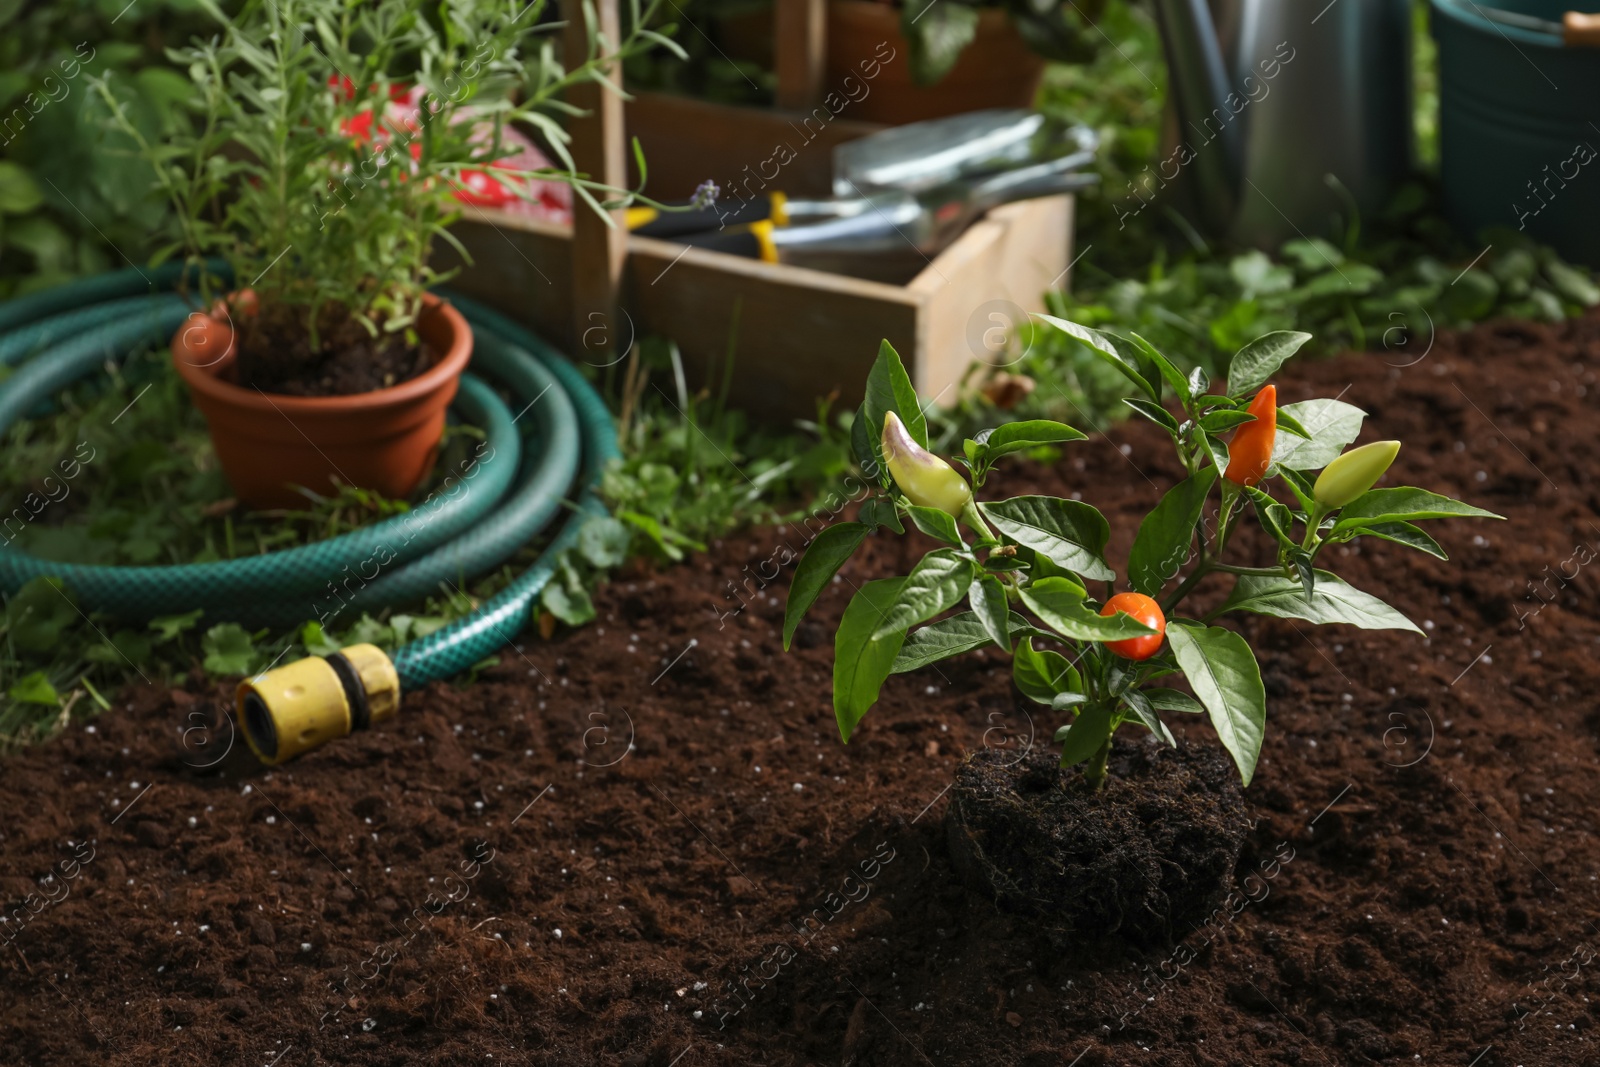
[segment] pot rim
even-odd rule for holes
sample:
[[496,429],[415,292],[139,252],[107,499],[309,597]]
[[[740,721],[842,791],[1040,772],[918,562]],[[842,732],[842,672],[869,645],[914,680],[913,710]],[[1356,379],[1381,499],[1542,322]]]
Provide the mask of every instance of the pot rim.
[[422,399],[446,386],[463,372],[472,354],[472,335],[470,326],[459,310],[436,294],[423,292],[423,315],[442,315],[450,330],[452,341],[443,355],[424,373],[396,385],[366,392],[333,396],[304,397],[245,388],[222,379],[217,375],[234,362],[237,354],[230,349],[227,355],[205,367],[188,362],[181,354],[180,347],[185,327],[180,326],[171,343],[174,364],[186,383],[205,398],[232,406],[262,412],[321,414],[401,405]]

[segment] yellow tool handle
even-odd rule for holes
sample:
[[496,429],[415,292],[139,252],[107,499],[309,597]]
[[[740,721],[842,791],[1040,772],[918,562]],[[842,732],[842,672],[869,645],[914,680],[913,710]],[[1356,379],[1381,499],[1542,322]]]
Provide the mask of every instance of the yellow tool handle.
[[1563,17],[1563,45],[1570,47],[1600,47],[1600,14],[1585,14],[1568,10]]

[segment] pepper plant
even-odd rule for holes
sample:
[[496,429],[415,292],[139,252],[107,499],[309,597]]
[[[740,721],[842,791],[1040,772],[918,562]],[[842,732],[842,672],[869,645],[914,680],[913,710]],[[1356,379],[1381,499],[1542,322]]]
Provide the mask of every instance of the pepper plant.
[[[1361,430],[1365,412],[1334,398],[1279,405],[1270,378],[1312,335],[1289,331],[1269,332],[1233,356],[1225,389],[1214,389],[1203,369],[1186,375],[1141,336],[1111,336],[1059,318],[1040,316],[1124,375],[1136,392],[1124,403],[1166,431],[1186,472],[1140,523],[1121,577],[1104,557],[1110,531],[1106,518],[1088,502],[1040,495],[978,500],[1003,457],[1084,440],[1085,434],[1063,423],[1040,420],[1008,423],[965,440],[958,469],[927,450],[927,428],[914,389],[893,347],[883,343],[851,432],[856,457],[876,489],[854,522],[838,522],[814,539],[795,574],[785,614],[785,648],[810,605],[869,534],[880,528],[904,534],[907,522],[939,543],[907,574],[861,585],[845,610],[835,640],[833,702],[841,737],[847,742],[889,677],[991,644],[1012,654],[1012,678],[1022,694],[1069,719],[1056,733],[1063,767],[1084,764],[1083,780],[1091,790],[1103,787],[1114,734],[1124,724],[1140,725],[1175,746],[1165,714],[1206,714],[1247,786],[1256,766],[1266,721],[1265,693],[1257,661],[1245,638],[1216,620],[1240,612],[1365,628],[1421,631],[1397,609],[1318,566],[1329,547],[1369,536],[1446,559],[1446,552],[1416,522],[1449,517],[1501,518],[1487,511],[1416,487],[1373,488],[1399,454],[1399,441],[1378,441],[1347,450]],[[1228,554],[1235,531],[1253,517],[1273,546],[1269,558],[1240,563]],[[1230,575],[1234,584],[1224,600],[1196,618],[1180,611],[1204,577]],[[1193,694],[1169,684],[1181,675]]]

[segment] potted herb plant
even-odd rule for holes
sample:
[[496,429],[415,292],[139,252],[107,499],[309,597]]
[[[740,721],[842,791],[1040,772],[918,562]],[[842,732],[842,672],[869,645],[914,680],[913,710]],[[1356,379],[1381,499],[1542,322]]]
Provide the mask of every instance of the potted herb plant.
[[[954,859],[1003,901],[1085,930],[1124,930],[1149,937],[1203,913],[1230,882],[1249,823],[1237,790],[1254,775],[1268,715],[1265,685],[1248,641],[1218,621],[1238,613],[1422,633],[1404,614],[1325,569],[1329,548],[1373,537],[1446,559],[1418,521],[1452,517],[1499,518],[1488,511],[1415,487],[1374,488],[1400,452],[1396,440],[1354,446],[1365,415],[1335,398],[1278,406],[1270,377],[1311,335],[1278,331],[1255,340],[1232,357],[1226,390],[1214,390],[1201,369],[1186,375],[1138,335],[1118,339],[1064,320],[1041,316],[1122,373],[1135,389],[1126,404],[1167,431],[1185,474],[1142,519],[1120,576],[1104,555],[1111,527],[1089,502],[1037,495],[982,501],[977,497],[1004,456],[1085,439],[1079,430],[1050,420],[1008,423],[963,442],[962,472],[929,451],[925,419],[895,351],[884,343],[851,434],[857,458],[881,489],[853,522],[836,523],[815,539],[796,570],[785,614],[785,643],[838,569],[873,530],[915,528],[939,543],[906,575],[863,583],[842,615],[835,642],[833,705],[841,736],[848,742],[889,677],[990,645],[1010,653],[1014,688],[1058,717],[1059,765],[1033,757],[1004,762],[980,753],[962,766],[947,817]],[[1200,745],[1163,758],[1161,745],[1178,747],[1165,719],[1173,714],[1207,716],[1239,779]],[[1189,598],[1210,577],[1232,581],[1231,591],[1190,615]],[[1260,527],[1261,559],[1237,560],[1238,529],[1251,520]],[[1126,726],[1149,732],[1146,744],[1114,745]],[[1133,783],[1108,788],[1119,765]]]
[[173,339],[174,362],[208,421],[220,464],[240,499],[259,507],[303,503],[295,487],[323,492],[333,478],[402,498],[428,474],[473,339],[464,317],[427,289],[444,279],[429,265],[435,240],[454,242],[447,229],[487,168],[516,153],[507,126],[522,122],[541,132],[565,168],[498,171],[507,185],[544,178],[569,182],[591,204],[595,187],[573,172],[562,129],[547,114],[567,89],[586,78],[601,81],[610,64],[663,38],[638,29],[605,55],[598,47],[565,70],[534,44],[545,2],[374,0],[248,0],[231,16],[211,0],[199,0],[221,32],[168,55],[193,81],[192,115],[157,143],[143,136],[107,80],[96,82],[114,122],[155,166],[162,190],[176,208],[172,241],[155,259],[181,255],[198,275],[202,306]]
[[[862,121],[904,123],[990,107],[1032,107],[1046,61],[1084,62],[1093,56],[1090,25],[1103,8],[1105,0],[905,0],[898,4],[881,0],[828,0],[827,51],[831,86],[852,99],[851,116]],[[846,79],[860,80],[872,71],[859,98]]]

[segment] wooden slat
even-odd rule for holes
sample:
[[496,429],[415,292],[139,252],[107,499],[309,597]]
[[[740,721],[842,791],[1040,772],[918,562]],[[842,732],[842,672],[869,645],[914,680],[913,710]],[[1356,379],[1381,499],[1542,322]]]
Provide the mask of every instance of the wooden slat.
[[453,248],[443,242],[436,243],[432,265],[442,271],[460,269],[460,273],[449,283],[451,287],[504,311],[526,325],[551,344],[569,353],[574,352],[572,274],[566,267],[573,257],[571,227],[483,209],[467,208],[452,231],[471,256],[470,266],[463,263]]
[[774,47],[777,83],[776,102],[780,109],[807,111],[821,101],[826,57],[826,0],[776,0],[775,37]]
[[866,374],[884,337],[912,359],[917,348],[919,301],[899,287],[734,257],[644,238],[630,240],[628,299],[643,328],[676,340],[697,380],[710,383],[733,341],[735,355],[731,403],[753,414],[783,419],[814,414],[814,399],[837,391],[840,403],[854,407],[861,399]]
[[[604,360],[619,326],[618,301],[626,254],[626,237],[619,212],[613,212],[613,226],[587,205],[574,199],[574,240],[571,249],[572,289],[572,326],[570,336],[579,347]],[[571,151],[577,172],[613,188],[625,187],[627,176],[623,106],[620,96],[589,80],[569,91],[568,101],[587,113],[570,119]],[[563,14],[567,23],[563,47],[571,67],[588,54],[590,30],[586,12],[593,11],[597,23],[592,28],[604,42],[620,41],[616,0],[593,0],[592,7],[575,0],[563,0]],[[621,67],[613,67],[608,73],[613,83],[621,87]]]
[[[848,110],[836,117],[820,104],[809,113],[734,107],[663,94],[641,93],[626,106],[629,137],[638,137],[647,162],[649,195],[662,200],[688,199],[699,183],[710,178],[723,188],[725,199],[776,189],[791,196],[822,197],[832,196],[832,148],[838,144],[881,130],[880,126],[848,120]],[[630,172],[630,182],[637,182],[637,172]]]
[[917,359],[914,380],[919,392],[949,407],[958,400],[956,386],[974,360],[982,359],[997,367],[1005,366],[1019,351],[1014,344],[1009,355],[985,358],[984,333],[995,328],[1014,335],[1022,314],[1044,310],[1044,291],[1066,284],[1065,269],[1070,261],[1073,197],[1061,195],[999,206],[965,232],[905,287],[908,293],[923,301],[927,340]]
[[[815,398],[837,391],[837,405],[855,406],[880,340],[888,338],[906,360],[919,391],[948,405],[956,399],[954,387],[978,353],[969,341],[969,323],[977,316],[978,334],[990,324],[983,305],[1007,300],[1025,312],[1042,310],[1045,288],[1064,284],[1063,271],[1070,259],[1071,197],[1061,196],[1005,206],[975,225],[905,287],[735,257],[640,237],[629,237],[624,306],[613,340],[624,345],[632,338],[658,334],[678,342],[695,385],[709,383],[734,339],[735,369],[730,401],[753,415],[782,421],[814,413]],[[517,317],[549,340],[592,365],[605,366],[607,357],[571,344],[570,280],[560,269],[570,251],[570,231],[559,226],[498,212],[469,209],[453,231],[476,262],[453,283],[461,290]],[[454,256],[442,245],[436,266],[454,266]]]

